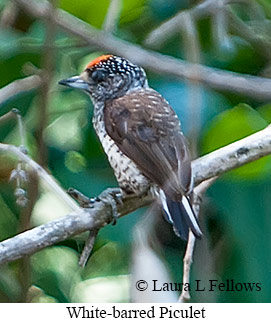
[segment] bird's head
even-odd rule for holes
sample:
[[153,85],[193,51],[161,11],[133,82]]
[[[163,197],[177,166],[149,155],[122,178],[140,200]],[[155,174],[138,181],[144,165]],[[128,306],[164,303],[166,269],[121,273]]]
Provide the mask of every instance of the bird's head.
[[61,80],[59,84],[68,86],[74,88],[80,89],[89,93],[94,102],[105,101],[117,98],[123,96],[130,90],[137,88],[148,86],[145,72],[142,68],[131,63],[131,62],[124,58],[112,55],[102,55],[89,63],[81,74],[67,79]]

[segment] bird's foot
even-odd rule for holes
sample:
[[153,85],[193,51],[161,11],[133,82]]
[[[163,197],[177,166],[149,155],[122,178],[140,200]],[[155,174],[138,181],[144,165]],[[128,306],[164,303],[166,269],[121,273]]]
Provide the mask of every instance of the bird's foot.
[[[119,216],[117,206],[123,204],[122,199],[123,195],[120,188],[109,188],[102,192],[98,197],[90,198],[86,196],[79,191],[73,188],[69,188],[67,192],[70,196],[76,200],[82,208],[93,208],[95,202],[103,202],[106,206],[110,206],[112,210],[113,225],[115,225],[117,220]],[[91,230],[88,238],[86,242],[82,253],[80,257],[79,264],[80,266],[85,267],[85,266],[92,251],[95,241],[97,235],[100,229],[95,229]]]
[[82,193],[79,191],[73,188],[69,188],[67,191],[68,194],[77,201],[82,208],[93,208],[93,204],[97,201],[97,198],[90,198],[86,196]]
[[73,188],[69,188],[67,191],[68,194],[77,201],[82,208],[93,208],[95,202],[102,202],[106,205],[111,207],[112,211],[113,225],[115,225],[117,220],[119,217],[117,206],[123,204],[122,200],[123,196],[122,190],[119,188],[109,188],[102,192],[98,197],[90,198],[84,195],[84,194],[77,190]]
[[96,198],[96,201],[101,201],[106,205],[111,207],[112,211],[112,217],[113,221],[112,224],[115,225],[117,220],[119,217],[117,206],[123,204],[122,200],[123,196],[122,190],[119,188],[108,188],[99,195],[100,196]]

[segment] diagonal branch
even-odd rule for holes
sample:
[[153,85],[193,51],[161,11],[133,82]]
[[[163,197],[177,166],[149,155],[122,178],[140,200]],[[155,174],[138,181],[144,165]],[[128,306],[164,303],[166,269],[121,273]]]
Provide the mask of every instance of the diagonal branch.
[[[143,49],[141,46],[132,44],[126,41],[121,40],[103,31],[97,29],[84,22],[70,14],[58,8],[53,19],[56,25],[69,33],[78,37],[85,41],[88,45],[95,46],[97,49],[107,51],[125,57],[142,66],[163,75],[170,75],[182,79],[187,79],[193,81],[198,81],[217,90],[225,90],[244,95],[261,100],[266,100],[271,99],[271,80],[266,78],[259,77],[222,70],[198,64],[191,63],[152,51]],[[35,17],[41,19],[47,19],[49,10],[48,2],[36,3],[30,0],[12,0],[18,5]]]
[[196,20],[200,18],[202,19],[216,14],[224,5],[225,0],[220,1],[214,0],[207,0],[202,2],[190,9],[181,11],[174,16],[163,23],[151,32],[146,38],[145,43],[148,46],[156,47],[161,45],[171,37],[177,33],[178,33],[184,23],[185,17],[188,11],[192,19]]
[[[0,264],[8,262],[36,252],[46,247],[66,239],[82,232],[99,229],[109,223],[112,219],[112,208],[101,201],[97,201],[93,203],[93,207],[88,209],[83,209],[76,205],[57,183],[44,169],[22,152],[19,148],[10,145],[0,144],[0,151],[8,152],[15,155],[23,161],[27,163],[29,167],[36,171],[39,177],[44,180],[55,193],[71,206],[73,213],[15,236],[0,243]],[[256,133],[197,159],[192,163],[194,178],[197,185],[210,178],[221,175],[228,171],[241,166],[271,153],[271,127],[269,126],[264,129]],[[135,210],[152,202],[152,198],[148,195],[143,197],[131,197],[123,200],[123,204],[118,207],[118,212],[122,216]]]
[[22,79],[16,80],[13,82],[0,89],[0,105],[12,97],[17,95],[22,92],[27,91],[29,91],[37,88],[41,85],[42,81],[40,77],[37,75],[31,75],[33,76],[29,76]]
[[247,163],[258,159],[271,153],[271,124],[264,129],[238,141],[232,143],[228,145],[195,160],[192,164],[195,183],[197,185],[206,180],[223,174],[226,172],[239,167]]
[[[192,19],[197,20],[217,15],[221,9],[228,17],[230,30],[235,34],[249,42],[258,53],[263,57],[270,60],[270,56],[271,44],[269,40],[256,33],[232,11],[229,5],[235,1],[225,0],[206,0],[191,8],[192,9],[182,11],[178,13],[173,17],[163,23],[151,32],[147,37],[144,42],[146,46],[150,46],[156,48],[161,45],[180,31],[180,29],[185,23],[185,17],[188,11]],[[245,1],[243,5],[247,5]]]

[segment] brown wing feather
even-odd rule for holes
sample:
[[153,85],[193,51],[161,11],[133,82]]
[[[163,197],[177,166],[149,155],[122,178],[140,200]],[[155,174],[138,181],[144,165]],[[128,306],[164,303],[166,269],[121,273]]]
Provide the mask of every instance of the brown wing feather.
[[180,123],[174,111],[158,92],[150,89],[134,91],[124,97],[119,98],[107,103],[104,110],[105,120],[105,126],[108,134],[116,143],[121,151],[132,160],[133,160],[145,176],[162,188],[173,200],[179,200],[182,195],[190,190],[191,180],[191,169],[190,158],[185,139],[180,128]]

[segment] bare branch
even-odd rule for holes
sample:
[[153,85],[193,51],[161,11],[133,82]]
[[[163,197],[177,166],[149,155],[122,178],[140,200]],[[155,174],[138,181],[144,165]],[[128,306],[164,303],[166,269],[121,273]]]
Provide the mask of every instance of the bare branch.
[[17,122],[18,121],[17,112],[18,111],[15,107],[15,109],[12,109],[8,112],[0,117],[0,124],[3,123],[4,123],[15,118],[17,118]]
[[97,236],[99,231],[99,229],[94,229],[96,230],[92,230],[89,232],[89,236],[86,242],[85,241],[85,246],[82,252],[79,260],[79,264],[81,267],[85,267],[86,264],[89,257],[91,253]]
[[43,81],[39,91],[39,112],[37,132],[36,134],[37,138],[37,142],[38,160],[39,164],[43,166],[47,164],[47,160],[48,156],[47,148],[44,141],[44,132],[47,125],[48,112],[48,108],[50,99],[50,87],[53,77],[54,70],[56,58],[54,44],[56,34],[57,30],[54,17],[57,3],[57,0],[51,0],[48,4],[48,12],[47,17],[45,20],[46,31],[45,34],[45,38],[43,46],[43,53],[41,59],[42,68],[41,75],[42,81]]
[[[101,228],[112,220],[112,208],[107,204],[101,201],[97,201],[93,203],[93,207],[85,210],[76,205],[51,176],[35,162],[16,147],[10,145],[0,144],[0,150],[14,154],[23,161],[27,163],[50,188],[72,208],[74,213],[20,234],[14,237],[0,243],[0,264],[15,260],[25,255],[34,253],[46,247],[85,231],[89,231]],[[196,185],[212,177],[221,175],[221,174],[267,155],[271,153],[271,128],[269,125],[267,128],[252,135],[213,152],[196,160],[192,164],[194,177]],[[143,197],[132,196],[123,200],[123,204],[118,206],[118,213],[122,216],[150,203],[154,200],[148,195]]]
[[[202,97],[202,87],[200,83],[196,81],[187,81],[188,95],[188,99],[187,106],[189,113],[190,127],[188,135],[188,138],[190,138],[190,148],[191,156],[195,157],[198,156],[197,150],[198,142],[198,138],[200,129],[201,121],[201,110],[200,112]],[[185,54],[186,59],[192,63],[196,63],[199,64],[201,59],[200,51],[200,47],[199,36],[195,24],[194,20],[188,10],[184,16],[183,35]],[[180,95],[180,101],[182,100]]]
[[269,126],[264,129],[245,138],[228,145],[206,155],[196,160],[192,163],[193,172],[196,185],[207,179],[220,175],[226,172],[239,167],[247,163],[255,160],[267,155],[271,153],[271,126]]
[[[269,40],[265,38],[265,39],[256,33],[231,11],[229,4],[235,1],[223,0],[205,0],[196,6],[188,10],[182,11],[174,16],[174,17],[163,23],[149,34],[144,43],[148,46],[155,48],[162,45],[166,41],[177,33],[179,32],[180,28],[184,25],[185,21],[185,16],[188,11],[191,17],[196,20],[212,16],[216,16],[222,11],[228,16],[229,22],[229,26],[232,32],[249,42],[260,55],[268,59],[270,59],[271,44]],[[243,5],[247,5],[246,1]]]
[[116,28],[118,20],[120,15],[122,4],[122,0],[111,0],[109,5],[105,20],[103,24],[103,27],[104,31],[111,33],[113,33]]
[[19,135],[21,142],[21,146],[24,147],[25,147],[25,141],[26,143],[25,136],[25,130],[23,122],[22,116],[19,110],[14,109],[13,111],[16,112],[17,119],[19,131]]
[[258,34],[254,31],[236,15],[233,12],[229,7],[225,7],[225,12],[228,18],[230,27],[232,32],[233,32],[240,37],[246,40],[256,51],[259,54],[266,59],[270,61],[271,57],[271,43],[269,39],[268,38]]
[[0,28],[7,28],[11,26],[12,26],[16,19],[18,12],[18,11],[15,5],[11,2],[7,2],[2,11],[0,14]]
[[[191,266],[193,262],[193,255],[196,239],[190,229],[185,255],[183,261],[183,286],[185,286],[190,283],[190,278]],[[196,215],[199,216],[200,206],[202,199],[203,196],[206,191],[214,182],[217,178],[218,177],[214,177],[212,178],[207,180],[198,185],[194,190],[194,198],[193,207]],[[191,297],[190,298],[190,293],[188,289],[184,288],[183,288],[182,292],[179,298],[179,302],[183,303],[189,301]]]
[[19,94],[19,93],[32,90],[40,86],[42,82],[41,79],[38,75],[33,75],[22,79],[17,80],[11,83],[0,89],[0,105],[10,98]]
[[[0,265],[7,262],[15,260],[29,254],[32,254],[46,247],[54,244],[85,231],[98,229],[109,223],[112,219],[112,208],[101,201],[93,203],[93,208],[85,209],[87,210],[82,209],[76,214],[71,214],[22,233],[12,238],[6,240],[0,243]],[[138,208],[148,204],[153,200],[149,195],[141,198],[135,197],[123,201],[123,205],[118,209],[120,216],[130,213]]]
[[[190,230],[185,254],[183,261],[183,286],[185,286],[190,283],[190,275],[191,267],[193,260],[193,255],[196,239],[192,232]],[[185,288],[183,288],[182,292],[179,298],[179,302],[183,303],[187,302],[191,299],[189,290]]]
[[[118,55],[123,56],[144,67],[161,74],[174,76],[178,78],[201,82],[206,85],[218,90],[225,90],[241,94],[261,100],[266,100],[271,99],[271,81],[270,79],[232,72],[209,67],[202,65],[190,63],[169,56],[146,50],[141,47],[119,39],[103,31],[98,30],[70,14],[62,10],[58,9],[53,19],[56,25],[70,33],[79,37],[89,45],[97,47],[97,49],[114,53]],[[38,4],[30,0],[13,0],[17,4],[21,6],[36,18],[46,19],[48,15],[48,4],[46,1]]]
[[185,19],[185,15],[186,15],[188,11],[192,19],[196,20],[200,18],[205,18],[217,13],[219,11],[226,1],[207,0],[200,3],[196,6],[188,10],[182,11],[174,16],[174,17],[163,23],[149,34],[145,41],[145,45],[155,47],[160,46],[163,42],[167,40],[178,32],[183,25]]

